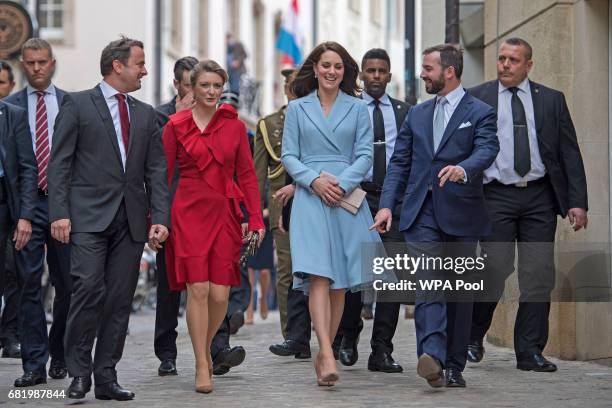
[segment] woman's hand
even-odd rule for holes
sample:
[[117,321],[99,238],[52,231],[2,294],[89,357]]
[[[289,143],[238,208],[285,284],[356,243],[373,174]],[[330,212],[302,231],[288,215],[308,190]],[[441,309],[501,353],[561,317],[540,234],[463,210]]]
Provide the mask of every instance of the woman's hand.
[[[259,235],[257,244],[257,248],[259,248],[264,238],[266,230],[264,229],[260,229],[256,231]],[[255,231],[248,231],[247,237],[245,242],[246,242],[250,241]]]
[[242,242],[245,243],[247,242],[249,238],[248,227],[248,223],[243,223],[241,224],[242,234]]
[[325,204],[331,207],[336,207],[344,194],[343,190],[339,187],[339,183],[335,180],[327,177],[318,177],[312,182],[311,187],[314,192],[318,195]]

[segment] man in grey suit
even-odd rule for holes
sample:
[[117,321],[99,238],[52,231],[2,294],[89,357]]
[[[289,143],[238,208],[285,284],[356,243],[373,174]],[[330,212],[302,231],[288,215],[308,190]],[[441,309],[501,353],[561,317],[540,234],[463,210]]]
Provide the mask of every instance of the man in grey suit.
[[[63,340],[71,293],[71,280],[69,271],[70,251],[68,246],[51,238],[49,224],[49,209],[47,171],[51,148],[54,141],[54,123],[65,92],[52,83],[56,62],[49,42],[39,38],[31,38],[22,45],[21,65],[28,84],[23,89],[7,97],[5,101],[25,109],[31,137],[31,142],[35,155],[38,168],[37,177],[37,192],[34,217],[32,221],[32,237],[27,246],[15,256],[18,276],[19,296],[18,321],[23,371],[23,375],[15,380],[15,387],[26,387],[46,382],[46,365],[50,354],[49,376],[55,379],[65,378],[67,374],[64,356]],[[44,271],[45,259],[48,265],[49,274],[55,289],[55,295],[53,307],[53,323],[47,335],[47,324],[42,299],[41,279]]]
[[[141,78],[147,74],[143,42],[123,37],[108,44],[102,52],[100,65],[103,81],[93,89],[66,95],[57,118],[49,172],[51,234],[60,241],[71,244],[71,274],[74,281],[65,339],[67,365],[70,376],[74,378],[68,390],[68,398],[83,399],[91,387],[91,375],[93,370],[96,399],[130,400],[135,394],[124,389],[117,383],[116,365],[122,355],[133,296],[137,282],[140,259],[145,241],[153,248],[158,249],[168,236],[169,210],[169,195],[166,176],[166,163],[154,108],[125,94],[141,88]],[[95,357],[92,362],[92,347],[97,334]],[[147,233],[147,217],[150,213],[152,225]]]

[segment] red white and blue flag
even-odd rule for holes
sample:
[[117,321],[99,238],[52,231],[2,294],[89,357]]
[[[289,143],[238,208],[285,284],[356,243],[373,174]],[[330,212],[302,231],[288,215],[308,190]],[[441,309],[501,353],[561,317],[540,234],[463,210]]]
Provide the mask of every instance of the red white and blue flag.
[[281,64],[294,66],[302,63],[302,39],[299,21],[299,13],[298,0],[291,0],[288,11],[283,17],[282,24],[276,43],[276,47],[282,54]]

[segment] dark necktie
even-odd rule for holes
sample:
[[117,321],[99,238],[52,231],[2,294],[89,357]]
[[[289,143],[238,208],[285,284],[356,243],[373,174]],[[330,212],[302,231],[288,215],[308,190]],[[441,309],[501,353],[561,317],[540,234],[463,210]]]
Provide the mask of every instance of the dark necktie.
[[127,106],[125,102],[125,95],[119,93],[115,95],[115,96],[118,101],[118,105],[120,116],[120,121],[123,141],[125,153],[127,159],[129,140],[130,124]]
[[526,116],[524,106],[518,95],[519,88],[515,87],[507,88],[512,94],[511,105],[513,121],[514,137],[514,169],[522,178],[528,173],[531,168],[529,141]]
[[45,92],[43,91],[36,91],[37,96],[36,113],[35,117],[36,123],[36,128],[35,132],[36,140],[35,144],[36,148],[36,156],[38,168],[38,188],[46,191],[48,186],[47,179],[47,169],[49,161],[50,151],[48,132],[48,122],[46,105],[44,100]]
[[386,173],[386,154],[385,133],[385,129],[383,115],[379,105],[381,101],[374,99],[373,121],[374,141],[373,175],[373,181],[377,187],[382,187]]

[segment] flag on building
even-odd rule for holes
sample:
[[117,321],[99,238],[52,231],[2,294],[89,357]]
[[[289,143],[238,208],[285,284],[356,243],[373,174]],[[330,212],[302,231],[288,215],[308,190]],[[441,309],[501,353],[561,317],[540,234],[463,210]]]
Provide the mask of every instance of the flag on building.
[[302,36],[299,21],[299,13],[298,0],[290,0],[290,3],[288,11],[283,17],[282,24],[276,43],[276,48],[282,53],[281,64],[294,66],[302,63],[302,55],[301,42]]

